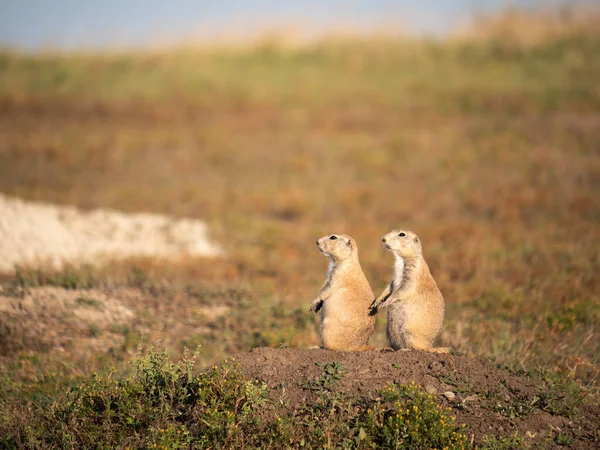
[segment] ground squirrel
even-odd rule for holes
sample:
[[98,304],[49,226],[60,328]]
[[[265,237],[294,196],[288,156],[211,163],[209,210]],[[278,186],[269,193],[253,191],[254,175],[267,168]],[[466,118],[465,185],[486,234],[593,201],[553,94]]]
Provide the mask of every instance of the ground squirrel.
[[370,309],[374,294],[362,270],[359,262],[357,245],[353,238],[344,234],[332,234],[320,238],[316,241],[319,251],[330,259],[327,275],[324,285],[317,294],[310,307],[310,312],[316,312],[322,309],[321,336],[324,348],[341,351],[368,350],[367,343],[374,330],[375,318]]
[[413,349],[444,353],[448,352],[448,348],[433,348],[434,341],[441,331],[444,317],[444,299],[422,255],[422,245],[417,235],[410,231],[396,229],[382,237],[383,246],[394,253],[395,259],[395,267],[392,280],[380,297],[373,301],[371,307],[374,312],[379,308],[388,306],[386,331],[389,343],[394,350],[405,349]]

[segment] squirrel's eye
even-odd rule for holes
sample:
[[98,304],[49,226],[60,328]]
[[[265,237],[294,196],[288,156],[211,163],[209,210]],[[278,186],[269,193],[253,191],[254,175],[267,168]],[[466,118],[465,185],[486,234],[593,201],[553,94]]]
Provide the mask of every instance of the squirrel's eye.
[[330,238],[331,240],[335,240],[338,238],[335,236],[331,236]]
[[402,232],[397,236],[402,237],[406,236],[407,235],[403,232]]

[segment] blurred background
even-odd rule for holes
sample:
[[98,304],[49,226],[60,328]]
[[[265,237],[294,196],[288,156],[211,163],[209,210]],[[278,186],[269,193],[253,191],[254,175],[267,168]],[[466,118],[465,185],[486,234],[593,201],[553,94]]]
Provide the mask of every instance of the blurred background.
[[[473,1],[318,1],[293,2],[40,1],[0,2],[0,192],[4,197],[0,242],[9,245],[23,215],[13,201],[76,206],[84,211],[109,208],[123,214],[150,213],[199,221],[221,254],[114,257],[104,263],[58,267],[19,263],[3,270],[0,315],[0,359],[6,395],[33,381],[54,386],[46,373],[69,377],[112,364],[123,371],[139,343],[160,342],[175,353],[202,344],[200,362],[203,366],[257,346],[304,348],[318,343],[318,318],[307,313],[310,302],[324,280],[327,262],[313,246],[317,236],[343,231],[357,239],[363,268],[377,295],[392,273],[392,256],[381,248],[380,236],[395,227],[412,229],[422,238],[425,256],[447,302],[446,324],[440,343],[520,368],[544,367],[564,372],[595,389],[599,371],[600,213],[600,16],[593,2]],[[59,211],[38,222],[31,218],[17,250],[36,256],[27,246],[55,220],[70,234]],[[372,345],[385,345],[385,318],[379,317]],[[78,227],[91,237],[102,219]],[[193,230],[184,247],[205,235]],[[49,231],[44,251],[57,236]],[[174,240],[190,230],[178,227]]]
[[[189,0],[180,1],[176,5],[164,0],[118,2],[114,0],[101,2],[66,0],[50,3],[39,0],[29,0],[21,2],[3,2],[0,6],[0,44],[23,49],[53,48],[58,49],[101,48],[147,48],[153,46],[185,44],[209,44],[220,41],[239,43],[273,34],[281,38],[306,41],[336,33],[357,34],[382,34],[445,35],[468,23],[474,16],[491,13],[507,7],[530,8],[548,7],[560,3],[556,1],[524,0],[444,0],[439,2],[419,4],[408,0],[350,0],[308,1],[300,3],[288,1],[257,0],[250,3],[238,0],[200,2]],[[586,3],[575,0],[569,3]]]

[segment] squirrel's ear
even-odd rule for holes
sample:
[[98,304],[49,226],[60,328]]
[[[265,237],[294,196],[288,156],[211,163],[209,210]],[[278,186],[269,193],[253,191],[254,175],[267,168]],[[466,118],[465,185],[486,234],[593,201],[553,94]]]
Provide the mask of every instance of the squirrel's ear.
[[351,247],[352,245],[352,243],[350,239],[348,239],[347,244],[347,246]]
[[419,241],[418,237],[415,236],[414,238],[414,242],[417,243]]

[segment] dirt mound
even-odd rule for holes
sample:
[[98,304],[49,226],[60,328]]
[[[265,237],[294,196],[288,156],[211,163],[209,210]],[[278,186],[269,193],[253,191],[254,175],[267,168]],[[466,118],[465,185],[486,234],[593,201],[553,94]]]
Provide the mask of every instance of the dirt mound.
[[564,392],[546,380],[521,376],[497,367],[488,360],[457,355],[441,355],[415,351],[405,352],[388,352],[378,351],[346,353],[322,350],[304,350],[257,348],[250,352],[238,354],[235,358],[246,377],[266,383],[271,389],[275,400],[294,407],[311,402],[324,391],[345,392],[368,398],[377,397],[377,390],[392,382],[406,384],[413,382],[423,386],[429,393],[435,393],[444,405],[450,407],[458,422],[467,424],[470,435],[475,443],[481,443],[484,436],[511,436],[516,432],[532,443],[544,442],[548,449],[558,445],[553,438],[563,434],[572,448],[597,448],[600,443],[598,425],[600,418],[600,407],[583,403],[581,399],[565,397]]
[[120,212],[100,209],[86,212],[73,207],[23,201],[0,194],[0,271],[10,272],[15,265],[43,263],[58,267],[66,262],[77,262],[96,263],[100,257],[121,258],[131,256],[147,256],[176,257],[182,254],[201,256],[215,256],[221,251],[208,240],[206,223],[198,220],[181,219],[155,214],[124,214]]

